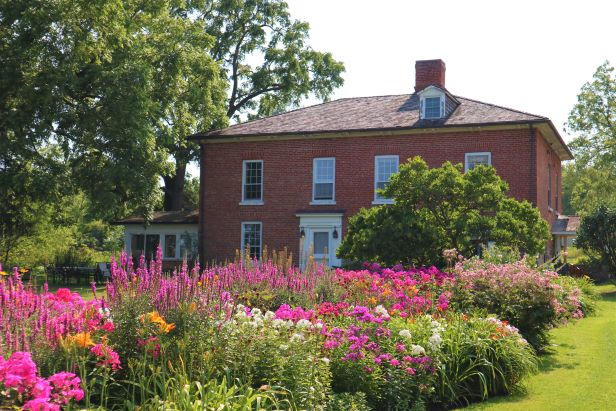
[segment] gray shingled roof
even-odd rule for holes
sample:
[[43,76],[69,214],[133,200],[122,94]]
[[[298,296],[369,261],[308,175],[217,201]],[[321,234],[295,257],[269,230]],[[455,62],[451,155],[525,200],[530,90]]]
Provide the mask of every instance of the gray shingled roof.
[[[197,224],[199,220],[199,214],[198,210],[184,210],[180,211],[164,211],[154,212],[153,219],[148,223],[153,224]],[[144,224],[144,220],[143,216],[131,216],[126,218],[118,220],[112,222],[112,224],[121,225],[140,224]]]
[[557,220],[556,219],[552,225],[552,233],[569,232],[576,232],[580,225],[580,216],[568,216],[560,215]]
[[335,132],[425,128],[455,126],[534,122],[547,122],[548,118],[470,99],[455,96],[460,103],[448,118],[436,120],[419,120],[419,98],[417,94],[398,95],[350,98],[345,98],[299,109],[268,117],[235,125],[205,134],[195,134],[194,138],[206,137],[211,138],[218,137],[315,133],[324,132]]

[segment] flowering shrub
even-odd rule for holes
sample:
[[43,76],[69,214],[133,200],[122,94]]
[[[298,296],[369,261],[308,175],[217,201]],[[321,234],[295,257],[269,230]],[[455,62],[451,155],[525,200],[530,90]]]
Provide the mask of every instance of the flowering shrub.
[[64,372],[57,373],[45,379],[39,376],[36,365],[28,352],[14,352],[7,361],[0,356],[0,382],[2,402],[17,405],[23,405],[23,409],[35,411],[44,410],[60,410],[61,406],[67,405],[72,401],[79,401],[83,398],[84,393],[80,386],[81,379],[72,373]]
[[559,276],[553,272],[542,272],[521,262],[509,264],[483,264],[479,261],[469,263],[456,265],[455,271],[457,282],[452,285],[454,302],[460,310],[482,309],[510,322],[517,327],[533,347],[540,350],[548,343],[548,329],[572,318],[581,318],[583,314],[579,287],[564,287],[558,284]]

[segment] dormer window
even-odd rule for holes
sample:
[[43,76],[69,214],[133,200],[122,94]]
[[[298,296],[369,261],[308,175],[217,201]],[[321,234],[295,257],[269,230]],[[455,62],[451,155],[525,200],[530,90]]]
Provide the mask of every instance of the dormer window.
[[439,119],[445,117],[445,93],[440,89],[434,86],[430,86],[420,92],[419,91],[420,101],[420,115],[421,119]]

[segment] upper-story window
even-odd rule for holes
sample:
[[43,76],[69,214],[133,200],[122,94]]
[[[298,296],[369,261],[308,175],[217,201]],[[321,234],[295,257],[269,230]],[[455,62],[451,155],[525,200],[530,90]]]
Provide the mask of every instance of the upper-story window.
[[438,119],[445,116],[445,94],[441,89],[431,86],[419,92],[420,100],[420,119]]
[[385,189],[389,182],[391,175],[398,172],[399,161],[399,157],[395,155],[389,155],[385,156],[375,156],[375,190],[374,203],[392,203],[393,200],[383,196],[379,191]]
[[312,204],[331,204],[335,203],[335,158],[315,158],[313,161],[313,195]]
[[478,165],[492,165],[491,160],[491,152],[476,152],[472,153],[465,153],[465,171],[469,171]]
[[263,160],[243,160],[242,191],[242,203],[247,204],[263,204]]

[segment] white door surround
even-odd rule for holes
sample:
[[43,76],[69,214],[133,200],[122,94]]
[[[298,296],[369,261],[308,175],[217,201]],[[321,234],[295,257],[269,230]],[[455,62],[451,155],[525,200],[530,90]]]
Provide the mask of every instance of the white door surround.
[[[341,266],[341,260],[336,255],[336,251],[340,243],[342,236],[342,219],[343,213],[310,213],[309,212],[296,214],[299,219],[299,232],[304,235],[300,240],[300,267],[304,268],[307,260],[311,251],[314,257],[315,261],[323,263],[329,266]],[[315,246],[319,247],[323,246],[323,250],[317,250]]]

